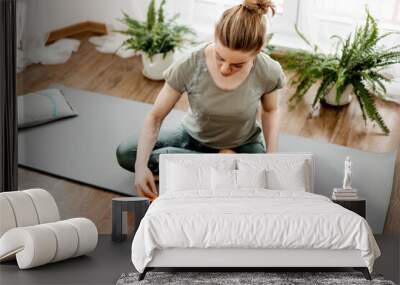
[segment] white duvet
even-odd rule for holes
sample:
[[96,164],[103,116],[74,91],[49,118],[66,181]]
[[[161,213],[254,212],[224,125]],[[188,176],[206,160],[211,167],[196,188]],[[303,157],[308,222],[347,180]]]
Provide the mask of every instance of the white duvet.
[[381,254],[369,226],[365,219],[354,213],[334,203],[324,196],[298,191],[283,191],[260,189],[250,189],[237,191],[209,195],[203,192],[199,197],[198,191],[187,191],[167,193],[156,199],[150,206],[137,231],[132,244],[132,261],[136,269],[141,273],[152,258],[155,249],[176,248],[274,248],[359,249],[367,267],[371,273],[374,261]]

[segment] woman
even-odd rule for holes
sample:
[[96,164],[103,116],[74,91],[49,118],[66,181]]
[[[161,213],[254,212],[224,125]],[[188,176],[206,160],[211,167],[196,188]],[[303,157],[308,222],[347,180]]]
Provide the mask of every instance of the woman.
[[[277,89],[282,88],[285,77],[279,64],[267,55],[260,52],[265,43],[266,27],[264,15],[270,9],[275,12],[272,3],[266,0],[246,0],[242,3],[225,11],[216,26],[214,41],[203,44],[189,55],[171,65],[165,72],[165,83],[157,98],[151,111],[148,115],[137,143],[133,138],[129,138],[117,148],[117,157],[120,165],[130,171],[135,171],[135,189],[138,194],[153,199],[158,196],[153,174],[158,174],[158,158],[160,153],[188,153],[192,152],[209,153],[229,152],[242,153],[258,153],[273,152],[277,150],[278,128],[279,119]],[[188,96],[190,108],[183,118],[179,128],[171,131],[164,130],[160,132],[161,123],[185,91]],[[260,101],[262,106],[262,128],[255,119]]]

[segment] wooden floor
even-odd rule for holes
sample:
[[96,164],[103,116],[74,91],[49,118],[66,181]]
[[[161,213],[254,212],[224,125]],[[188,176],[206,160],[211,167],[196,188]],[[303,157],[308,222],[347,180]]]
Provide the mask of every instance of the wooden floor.
[[[141,73],[142,67],[139,57],[124,59],[111,55],[99,53],[87,40],[87,34],[80,37],[83,42],[78,52],[74,54],[66,64],[52,66],[32,65],[17,76],[17,91],[18,95],[45,88],[51,83],[59,82],[67,86],[87,90],[149,103],[153,103],[164,82],[147,80]],[[389,102],[377,102],[378,107],[391,132],[389,136],[383,135],[377,126],[373,126],[370,122],[365,126],[357,102],[353,101],[348,107],[336,108],[323,106],[319,117],[309,118],[309,108],[310,96],[294,110],[290,111],[287,106],[287,99],[292,90],[288,86],[282,90],[280,103],[281,109],[281,132],[322,140],[328,142],[368,151],[383,152],[400,148],[400,106]],[[100,233],[111,233],[111,198],[120,196],[109,192],[23,168],[19,168],[19,188],[23,189],[35,187],[41,187],[50,191],[54,196],[58,204],[63,218],[82,216],[92,219],[96,224]],[[400,233],[400,167],[396,168],[395,191],[393,191],[385,226],[385,233]],[[176,105],[176,109],[187,110],[188,104],[185,94]],[[396,161],[400,161],[399,152]]]

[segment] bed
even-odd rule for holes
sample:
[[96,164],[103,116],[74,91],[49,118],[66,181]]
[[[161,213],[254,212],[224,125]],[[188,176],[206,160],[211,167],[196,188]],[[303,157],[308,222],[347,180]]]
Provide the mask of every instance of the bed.
[[165,154],[160,156],[160,196],[151,204],[134,237],[132,244],[132,262],[140,274],[139,279],[142,280],[147,272],[155,268],[210,267],[236,268],[244,272],[246,268],[295,267],[350,267],[362,271],[366,279],[370,279],[374,261],[379,256],[380,252],[367,221],[360,216],[332,202],[329,198],[315,193],[313,184],[315,168],[312,154],[308,153],[274,154]]

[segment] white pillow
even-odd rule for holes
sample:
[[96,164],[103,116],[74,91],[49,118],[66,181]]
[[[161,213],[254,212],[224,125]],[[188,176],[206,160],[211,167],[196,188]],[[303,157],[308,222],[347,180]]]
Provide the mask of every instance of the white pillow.
[[308,166],[308,161],[296,159],[257,159],[253,160],[245,159],[238,159],[238,170],[254,170],[265,169],[267,178],[267,188],[274,190],[308,191],[311,191],[311,182],[308,178],[310,174],[310,169]]
[[216,169],[214,168],[211,170],[212,184],[211,188],[214,190],[237,190],[243,188],[267,188],[267,178],[265,170],[250,170],[252,171],[244,170],[238,170],[220,169]]
[[305,176],[304,165],[298,165],[297,167],[289,169],[283,171],[274,169],[267,171],[268,188],[272,190],[281,190],[302,191],[306,191],[306,181]]
[[235,190],[236,188],[236,170],[226,169],[220,169],[212,168],[211,173],[211,184],[212,182],[211,188],[214,190],[220,189],[231,190]]
[[236,170],[236,175],[237,187],[240,188],[267,188],[267,171],[264,169],[260,170]]
[[222,169],[235,169],[235,160],[222,160],[214,161],[211,165],[209,161],[195,161],[186,159],[184,160],[168,161],[166,165],[167,169],[167,191],[183,191],[192,189],[202,189],[211,190],[211,168]]

